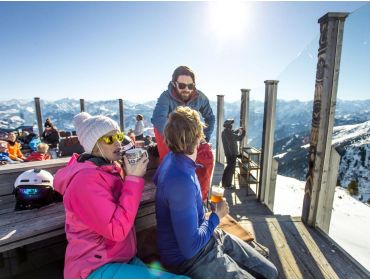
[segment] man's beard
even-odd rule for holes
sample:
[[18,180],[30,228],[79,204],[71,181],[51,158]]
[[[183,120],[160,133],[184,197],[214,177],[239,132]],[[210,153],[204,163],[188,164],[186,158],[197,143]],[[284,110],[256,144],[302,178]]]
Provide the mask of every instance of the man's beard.
[[190,93],[179,93],[180,97],[181,97],[182,101],[186,102],[190,100],[191,95],[191,91]]

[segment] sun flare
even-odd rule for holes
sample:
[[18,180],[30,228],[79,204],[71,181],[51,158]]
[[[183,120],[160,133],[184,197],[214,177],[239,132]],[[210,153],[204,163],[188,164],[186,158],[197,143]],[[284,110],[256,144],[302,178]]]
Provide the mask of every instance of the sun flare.
[[209,3],[209,15],[210,29],[219,39],[223,40],[227,40],[238,39],[242,38],[245,33],[250,16],[249,10],[250,8],[247,2],[227,1],[213,1]]

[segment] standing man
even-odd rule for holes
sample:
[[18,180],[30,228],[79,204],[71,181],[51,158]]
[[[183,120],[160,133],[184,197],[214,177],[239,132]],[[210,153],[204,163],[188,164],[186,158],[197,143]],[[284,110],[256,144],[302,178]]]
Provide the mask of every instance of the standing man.
[[227,165],[224,171],[222,178],[222,184],[224,188],[233,188],[232,183],[232,179],[235,172],[236,162],[237,157],[238,153],[238,149],[237,142],[242,140],[245,135],[245,131],[242,127],[237,130],[233,131],[232,128],[234,121],[233,119],[227,119],[224,123],[224,129],[221,136],[225,154],[227,162]]
[[199,112],[204,119],[206,126],[204,130],[205,139],[202,140],[198,148],[197,154],[196,163],[203,166],[198,168],[197,169],[196,173],[200,182],[203,202],[207,197],[210,185],[214,161],[211,147],[208,143],[214,128],[215,122],[215,118],[208,99],[200,90],[196,89],[195,78],[194,72],[188,66],[179,66],[174,71],[167,90],[162,93],[159,97],[152,116],[151,121],[153,125],[159,153],[161,161],[169,151],[169,149],[164,142],[164,128],[169,115],[173,111],[179,106],[187,106]]

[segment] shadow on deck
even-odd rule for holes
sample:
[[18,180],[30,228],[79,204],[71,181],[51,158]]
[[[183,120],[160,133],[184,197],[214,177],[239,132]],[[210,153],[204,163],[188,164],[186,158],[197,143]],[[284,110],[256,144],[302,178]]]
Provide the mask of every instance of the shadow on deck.
[[[253,188],[248,190],[248,197],[246,187],[239,188],[238,180],[234,180],[236,188],[232,190],[225,190],[225,196],[229,204],[230,210],[230,214],[255,235],[256,241],[269,248],[270,252],[270,260],[275,264],[279,271],[279,278],[370,278],[370,273],[366,269],[350,256],[328,236],[320,230],[305,226],[301,221],[300,217],[293,217],[286,215],[275,215],[264,205],[259,202],[256,197]],[[221,180],[224,167],[221,163],[216,163],[212,184],[218,186]]]

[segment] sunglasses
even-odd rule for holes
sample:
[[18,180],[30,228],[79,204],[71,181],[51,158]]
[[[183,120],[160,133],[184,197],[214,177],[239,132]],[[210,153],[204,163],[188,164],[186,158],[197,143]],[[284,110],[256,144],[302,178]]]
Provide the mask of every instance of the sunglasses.
[[195,84],[193,83],[188,84],[176,82],[177,85],[179,89],[183,90],[184,89],[187,87],[189,90],[194,90],[195,88]]
[[103,136],[99,138],[99,140],[104,142],[109,145],[113,144],[116,141],[122,142],[124,139],[124,133],[122,132],[117,132],[116,134],[109,136]]

